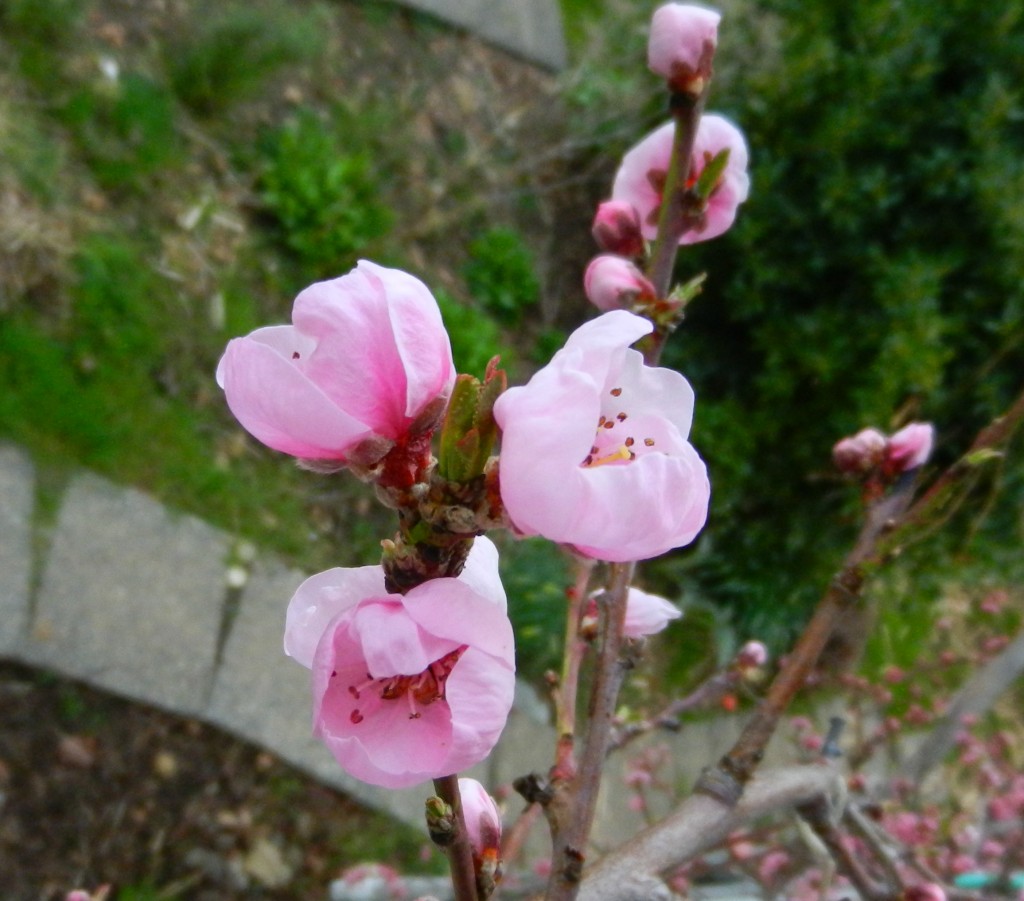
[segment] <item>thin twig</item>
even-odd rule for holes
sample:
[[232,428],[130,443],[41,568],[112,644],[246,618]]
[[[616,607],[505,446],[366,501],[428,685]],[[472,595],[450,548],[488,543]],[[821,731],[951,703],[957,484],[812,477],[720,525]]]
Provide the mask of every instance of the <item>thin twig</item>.
[[455,829],[451,840],[446,848],[455,896],[455,901],[478,901],[477,885],[471,845],[466,827],[458,784],[458,775],[450,775],[433,780],[435,793],[453,809]]

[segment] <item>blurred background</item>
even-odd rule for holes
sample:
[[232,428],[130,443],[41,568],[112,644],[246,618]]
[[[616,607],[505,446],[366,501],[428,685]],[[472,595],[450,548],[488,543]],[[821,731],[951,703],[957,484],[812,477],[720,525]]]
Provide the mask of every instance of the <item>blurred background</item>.
[[[39,470],[42,499],[56,499],[70,472],[84,466],[200,517],[307,571],[374,561],[392,522],[353,479],[306,474],[245,436],[228,412],[212,375],[226,341],[262,325],[288,321],[294,294],[312,281],[345,273],[361,256],[414,272],[432,288],[442,308],[460,369],[478,374],[499,353],[514,382],[526,379],[591,312],[582,294],[582,272],[595,251],[588,228],[624,150],[666,117],[663,88],[644,66],[646,30],[653,4],[636,0],[560,0],[569,61],[556,71],[393,3],[308,0],[5,0],[0,5],[0,437],[30,450]],[[830,468],[834,441],[869,424],[890,431],[913,419],[937,424],[936,468],[956,460],[978,429],[1008,404],[1024,379],[1024,4],[912,0],[728,0],[709,107],[737,121],[750,144],[752,190],[731,233],[680,253],[679,279],[707,271],[707,284],[665,354],[698,392],[693,440],[710,468],[713,490],[710,524],[695,546],[644,567],[643,583],[685,605],[689,622],[665,643],[664,685],[682,688],[755,636],[782,651],[858,531],[859,498]],[[908,665],[917,657],[951,587],[960,599],[1021,582],[1024,484],[1019,439],[1008,456],[985,467],[951,523],[906,553],[894,573],[874,588],[881,624],[866,666]],[[558,550],[530,541],[507,544],[504,562],[524,675],[538,683],[558,655],[566,568]]]

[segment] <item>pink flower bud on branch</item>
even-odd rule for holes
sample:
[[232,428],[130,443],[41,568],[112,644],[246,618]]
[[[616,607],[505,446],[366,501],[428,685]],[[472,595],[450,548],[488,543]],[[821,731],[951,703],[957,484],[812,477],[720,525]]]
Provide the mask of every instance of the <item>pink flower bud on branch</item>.
[[592,234],[599,247],[605,252],[629,258],[639,258],[644,254],[645,245],[640,226],[640,217],[635,207],[629,202],[609,200],[602,203],[598,207],[592,227]]
[[717,29],[721,16],[714,10],[697,5],[677,3],[670,3],[657,8],[652,19],[648,45],[648,64],[650,69],[667,80],[671,90],[696,96],[702,92],[712,73],[712,63],[717,41]]
[[593,259],[588,266],[584,278],[584,287],[587,297],[599,310],[606,312],[615,309],[628,309],[639,301],[652,301],[656,299],[654,287],[637,267],[629,260],[619,256],[604,254]]

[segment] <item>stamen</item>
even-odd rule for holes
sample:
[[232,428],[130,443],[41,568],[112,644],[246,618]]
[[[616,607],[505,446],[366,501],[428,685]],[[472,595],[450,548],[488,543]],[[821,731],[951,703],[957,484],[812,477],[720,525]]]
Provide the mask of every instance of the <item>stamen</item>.
[[296,351],[292,354],[291,360],[296,360],[300,359],[300,353]]
[[374,684],[377,680],[374,679],[367,674],[367,680],[357,685],[352,685],[348,686],[348,691],[355,699],[359,699],[362,691],[364,691]]
[[358,709],[353,709],[350,715],[350,721],[354,724],[358,724],[362,722],[364,718]]
[[653,447],[655,444],[655,440],[651,438],[645,438],[644,441],[645,446],[649,447]]
[[614,428],[615,424],[614,420],[606,420],[601,426],[606,429],[610,429]]
[[616,418],[619,422],[623,422],[628,418],[626,412],[619,412],[616,416]]
[[610,394],[615,397],[619,397],[622,393],[622,387],[611,389]]
[[609,453],[595,459],[587,458],[590,462],[585,461],[584,465],[597,466],[620,461],[626,461],[634,458],[635,454],[624,445],[620,445],[618,448]]
[[598,424],[598,428],[604,427],[606,422],[607,421],[605,416],[601,415],[599,418]]
[[635,444],[635,439],[631,436],[626,438],[624,443],[626,447],[631,447]]

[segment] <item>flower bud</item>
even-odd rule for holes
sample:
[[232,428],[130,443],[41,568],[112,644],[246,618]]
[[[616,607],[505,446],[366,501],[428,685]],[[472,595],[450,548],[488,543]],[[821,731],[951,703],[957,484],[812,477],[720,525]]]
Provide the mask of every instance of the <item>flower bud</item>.
[[477,780],[469,778],[459,778],[459,788],[467,831],[475,857],[483,857],[488,853],[498,853],[502,829],[500,812],[494,800]]
[[946,901],[947,896],[943,888],[933,883],[925,883],[907,888],[904,895],[904,901]]
[[886,450],[887,438],[875,428],[866,428],[854,435],[843,439],[834,446],[832,453],[834,463],[842,473],[865,473],[876,467],[881,461]]
[[754,668],[764,666],[770,657],[766,646],[761,641],[753,640],[744,644],[740,649],[736,657],[736,663],[741,669]]
[[924,464],[930,456],[934,438],[934,427],[929,423],[915,423],[909,424],[890,437],[886,451],[886,460],[887,468],[896,473],[901,473],[918,467]]
[[672,90],[695,95],[700,94],[711,74],[713,57],[717,41],[717,27],[721,17],[717,11],[695,5],[670,2],[656,10],[652,20],[648,46],[648,64],[650,69],[667,80]]
[[597,244],[604,251],[626,257],[635,258],[643,255],[645,247],[643,237],[641,233],[639,213],[630,202],[610,200],[599,204],[592,227],[592,233]]
[[589,300],[602,312],[630,307],[639,299],[650,300],[655,299],[656,293],[654,287],[638,268],[630,261],[622,257],[609,254],[604,254],[593,259],[588,266],[584,278],[584,289]]

